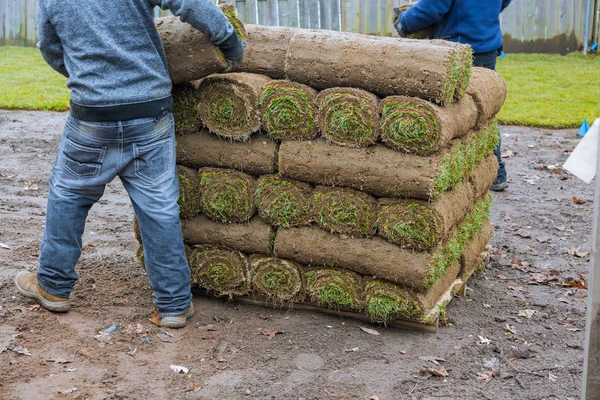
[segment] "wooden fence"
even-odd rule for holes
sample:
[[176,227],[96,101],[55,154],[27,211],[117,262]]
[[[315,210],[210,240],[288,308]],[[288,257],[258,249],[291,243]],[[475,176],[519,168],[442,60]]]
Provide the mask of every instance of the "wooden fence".
[[[245,23],[348,31],[368,34],[387,35],[395,34],[391,21],[390,14],[393,7],[412,2],[409,0],[224,0],[223,2],[234,4]],[[553,52],[564,53],[577,50],[583,44],[584,10],[585,0],[515,0],[501,16],[501,23],[505,39],[505,51],[510,52]],[[37,0],[0,0],[0,45],[34,46],[37,40],[35,16],[37,7]],[[163,11],[157,10],[156,16],[165,15]]]

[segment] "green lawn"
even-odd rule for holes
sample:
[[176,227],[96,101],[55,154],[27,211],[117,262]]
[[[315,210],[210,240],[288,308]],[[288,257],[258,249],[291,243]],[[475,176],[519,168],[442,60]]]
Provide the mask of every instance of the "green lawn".
[[506,58],[498,59],[497,70],[506,80],[508,85],[508,98],[498,118],[502,123],[549,127],[578,127],[586,118],[590,124],[597,118],[600,118],[600,56],[592,55],[585,57],[579,53],[572,53],[566,56],[541,54],[507,54]]
[[0,46],[0,94],[0,108],[15,109],[58,110],[68,110],[69,92],[65,85],[66,79],[47,65],[36,48]]
[[[506,58],[498,60],[497,69],[507,81],[509,93],[506,103],[498,118],[503,123],[550,127],[577,127],[586,119],[591,123],[600,116],[600,56],[591,56],[585,57],[578,53],[573,53],[566,56],[538,54],[507,54]],[[68,106],[68,91],[65,87],[65,78],[46,65],[37,49],[5,46],[0,48],[0,108],[14,109],[66,110]]]

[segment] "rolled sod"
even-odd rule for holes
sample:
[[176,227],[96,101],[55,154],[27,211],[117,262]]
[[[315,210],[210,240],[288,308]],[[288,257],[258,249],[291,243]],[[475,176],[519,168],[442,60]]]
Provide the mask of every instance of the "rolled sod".
[[477,203],[474,208],[452,232],[446,241],[430,252],[417,252],[403,249],[379,237],[365,238],[341,238],[314,227],[303,227],[283,229],[278,230],[275,241],[274,252],[277,256],[309,265],[322,265],[347,269],[363,275],[368,275],[381,279],[401,284],[416,291],[423,291],[433,286],[453,264],[459,260],[463,247],[477,232],[489,215],[491,198],[487,198]]
[[411,295],[409,291],[396,284],[389,282],[373,279],[368,279],[365,285],[365,312],[369,315],[373,322],[381,323],[385,324],[394,319],[413,319],[422,312],[418,303]]
[[464,175],[471,175],[476,166],[482,162],[491,154],[492,154],[497,145],[499,138],[499,128],[496,121],[492,121],[478,131],[471,134],[464,139],[464,156],[463,165]]
[[328,141],[342,146],[363,147],[374,144],[379,139],[379,116],[378,112],[379,98],[375,95],[365,90],[353,88],[336,88],[322,90],[317,97],[318,111],[318,125],[322,136]]
[[364,305],[363,294],[363,282],[362,277],[357,274],[350,271],[338,269],[317,268],[313,269],[309,269],[305,271],[306,283],[306,292],[309,300],[319,305],[340,310],[354,311],[358,311],[362,310]]
[[290,40],[297,30],[294,28],[270,26],[246,24],[245,27],[247,36],[245,52],[243,62],[236,70],[243,72],[248,72],[266,75],[274,79],[285,79],[285,62]]
[[398,245],[403,248],[425,251],[431,249],[443,241],[452,228],[463,219],[466,213],[472,209],[475,198],[473,187],[470,183],[465,182],[454,189],[443,194],[433,202],[428,202],[416,200],[380,199],[377,230],[379,235],[389,241]]
[[487,246],[493,233],[493,228],[489,221],[486,221],[475,236],[466,244],[460,257],[461,269],[460,274],[462,279],[466,282],[475,271],[483,266],[484,259],[487,254]]
[[255,213],[255,209],[253,199],[256,183],[254,178],[249,175],[238,171],[212,168],[203,168],[198,171],[200,200],[201,211],[210,219],[223,223],[240,222],[244,222],[250,219]]
[[351,189],[335,188],[322,186],[316,188],[313,192],[311,200],[312,219],[323,229],[331,233],[346,235],[354,237],[369,237],[375,235],[377,215],[377,202],[373,197],[365,193]]
[[464,153],[466,147],[458,141],[453,141],[450,147],[435,155],[426,157],[410,154],[401,154],[382,145],[377,145],[367,148],[353,149],[330,144],[321,139],[315,139],[309,143],[288,141],[281,144],[279,152],[279,173],[286,178],[295,179],[317,185],[350,187],[380,197],[414,198],[428,200],[458,185],[465,177]]
[[276,140],[307,140],[316,137],[318,133],[316,122],[317,109],[315,100],[318,92],[309,86],[284,80],[273,80],[264,85],[259,101],[263,129],[270,137]]
[[305,183],[293,180],[283,179],[275,175],[261,176],[257,182],[255,196],[255,203],[257,207],[259,216],[270,225],[286,228],[293,226],[305,225],[310,222],[310,200],[312,187]]
[[241,295],[245,294],[250,290],[249,277],[249,269],[248,260],[245,255],[238,251],[222,247],[218,247],[210,245],[199,245],[194,248],[188,259],[189,265],[191,272],[191,283],[200,287],[216,293],[219,295]]
[[[290,40],[286,63],[286,78],[319,89],[325,89],[335,87],[354,87],[364,89],[383,97],[393,95],[404,95],[424,98],[440,104],[447,104],[453,101],[457,83],[457,70],[463,69],[456,49],[446,46],[436,45],[426,41],[385,37],[377,37],[348,33],[299,30]],[[313,61],[320,60],[319,64]]]
[[434,39],[429,42],[433,44],[450,48],[454,50],[457,63],[457,67],[453,71],[453,79],[456,79],[457,84],[454,96],[455,101],[460,100],[465,94],[470,81],[470,77],[472,72],[473,55],[473,51],[470,45],[458,43],[441,39]]
[[[178,17],[172,16],[154,19],[163,46],[165,50],[169,71],[173,84],[180,84],[203,78],[211,74],[225,70],[228,65],[221,51],[212,42],[208,37],[190,25],[181,21]],[[242,39],[246,37],[244,26],[231,6],[222,5],[221,9]]]
[[478,109],[479,116],[477,125],[482,126],[494,118],[496,114],[500,111],[505,101],[507,94],[507,88],[506,83],[502,77],[496,72],[487,68],[477,67],[473,67],[473,70],[467,92],[470,97],[472,97]]
[[389,96],[380,103],[379,108],[382,140],[387,146],[400,151],[424,155],[430,154],[446,146],[453,139],[463,136],[474,128],[478,117],[477,108],[473,100],[468,96],[458,102],[441,107],[422,99],[404,96]]
[[245,142],[238,142],[220,138],[206,130],[202,130],[195,134],[177,137],[176,151],[178,164],[196,168],[208,167],[233,169],[253,175],[274,174],[277,170],[277,156],[278,144],[263,134],[255,135]]
[[295,262],[267,256],[257,255],[250,256],[250,273],[252,285],[252,289],[272,300],[279,301],[301,301],[304,297],[304,285],[301,267]]
[[178,204],[180,209],[180,217],[185,219],[195,217],[200,211],[200,199],[198,171],[192,168],[186,167],[181,165],[177,165],[177,170],[179,183],[180,195],[178,200]]
[[251,134],[259,130],[261,122],[260,118],[259,99],[263,86],[272,79],[263,75],[244,73],[228,73],[226,74],[214,74],[202,80],[199,84],[197,89],[199,98],[198,111],[203,124],[212,132],[222,137],[240,141],[247,140]]
[[182,221],[182,229],[184,241],[190,245],[207,244],[231,248],[246,253],[251,253],[270,254],[272,245],[273,235],[273,229],[267,224],[257,217],[251,219],[248,223],[240,224],[222,224],[211,220],[202,215],[199,215],[192,219]]
[[198,99],[195,87],[190,83],[175,85],[172,90],[173,104],[173,115],[176,135],[188,135],[197,132],[202,125],[197,108]]

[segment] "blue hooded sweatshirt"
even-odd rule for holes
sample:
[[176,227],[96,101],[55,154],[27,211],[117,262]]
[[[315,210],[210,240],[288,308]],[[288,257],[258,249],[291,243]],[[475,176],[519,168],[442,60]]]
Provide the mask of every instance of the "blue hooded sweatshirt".
[[154,22],[154,6],[167,9],[206,35],[216,45],[223,43],[234,32],[234,28],[212,0],[121,0],[109,2],[94,0],[39,0],[37,20],[39,40],[38,47],[47,63],[57,71],[68,78],[67,85],[71,92],[71,113],[75,118],[100,121],[110,117],[128,119],[154,116],[171,107],[171,84],[165,52]]
[[413,32],[425,28],[431,25],[435,25],[434,34],[435,38],[471,45],[475,53],[485,53],[499,49],[503,42],[499,19],[499,14],[510,4],[511,0],[421,0],[400,15],[400,22],[404,31]]

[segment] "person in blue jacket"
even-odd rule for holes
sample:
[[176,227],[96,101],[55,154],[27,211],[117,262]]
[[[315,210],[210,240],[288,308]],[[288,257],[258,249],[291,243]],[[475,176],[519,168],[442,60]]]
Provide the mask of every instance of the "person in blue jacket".
[[53,312],[67,312],[71,307],[70,297],[78,277],[75,268],[82,251],[82,236],[89,209],[102,197],[106,185],[118,176],[129,194],[138,220],[143,243],[146,271],[153,290],[153,300],[160,316],[160,326],[180,329],[194,313],[190,288],[190,271],[186,259],[178,208],[179,188],[176,168],[172,89],[165,52],[154,22],[154,7],[167,9],[203,33],[221,50],[231,69],[243,62],[244,44],[213,0],[122,0],[111,2],[92,0],[39,0],[37,19],[39,39],[38,47],[47,63],[67,78],[67,85],[70,90],[70,111],[60,142],[50,182],[45,228],[36,272],[20,271],[14,279],[19,292],[40,302],[43,307]]
[[[446,40],[470,45],[474,53],[473,65],[495,70],[497,55],[502,46],[503,41],[499,18],[500,13],[510,4],[512,0],[420,0],[403,12],[398,12],[398,16],[394,23],[395,28],[401,37],[427,27],[433,26],[434,38]],[[498,160],[499,167],[497,176],[491,190],[501,191],[508,187],[506,169],[500,153],[501,144],[500,140],[494,152]]]

